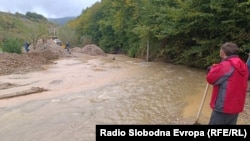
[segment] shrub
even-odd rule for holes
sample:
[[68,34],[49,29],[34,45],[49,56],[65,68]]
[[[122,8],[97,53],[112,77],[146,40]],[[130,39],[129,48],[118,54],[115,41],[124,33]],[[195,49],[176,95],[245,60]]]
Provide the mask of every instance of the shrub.
[[20,47],[21,45],[21,41],[17,39],[12,38],[8,38],[10,39],[7,39],[3,42],[2,47],[2,51],[5,52],[14,53],[21,54],[22,52],[22,48]]

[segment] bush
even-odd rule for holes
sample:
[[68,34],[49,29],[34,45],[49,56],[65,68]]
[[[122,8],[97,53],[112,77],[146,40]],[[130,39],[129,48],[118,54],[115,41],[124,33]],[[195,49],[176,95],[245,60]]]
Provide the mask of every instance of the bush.
[[12,38],[8,38],[10,39],[5,40],[3,44],[2,45],[2,51],[5,52],[14,53],[21,54],[22,52],[22,48],[20,47],[21,45],[21,41],[17,39]]
[[128,52],[128,56],[130,57],[134,57],[132,58],[136,57],[137,49],[138,48],[131,46],[133,47],[129,48]]

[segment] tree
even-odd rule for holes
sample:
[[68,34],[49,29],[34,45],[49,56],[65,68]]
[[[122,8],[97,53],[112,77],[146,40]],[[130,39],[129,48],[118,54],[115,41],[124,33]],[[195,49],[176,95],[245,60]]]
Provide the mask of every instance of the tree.
[[77,36],[75,30],[71,28],[68,26],[64,26],[59,29],[58,36],[62,41],[66,43],[66,42],[70,42],[72,46],[73,45],[77,45],[79,44],[77,38]]
[[36,13],[30,12],[26,12],[26,17],[31,20],[34,21],[38,22],[41,21],[48,21],[47,18],[46,18],[42,15]]
[[28,31],[27,35],[29,39],[32,43],[33,44],[33,48],[36,49],[36,47],[37,41],[45,35],[47,35],[47,31],[48,27],[44,25],[40,24],[32,24],[34,25],[30,26],[31,27],[27,29]]
[[150,41],[150,58],[161,58],[168,62],[201,68],[206,68],[210,65],[218,61],[218,49],[221,44],[226,41],[231,41],[235,42],[241,47],[240,54],[245,55],[249,52],[250,30],[250,9],[250,0],[185,0],[156,0],[152,1],[146,0],[103,0],[99,3],[83,11],[82,15],[73,22],[79,37],[90,37],[94,43],[98,44],[107,51],[119,50],[133,57],[144,57],[147,51],[146,48],[148,42]]

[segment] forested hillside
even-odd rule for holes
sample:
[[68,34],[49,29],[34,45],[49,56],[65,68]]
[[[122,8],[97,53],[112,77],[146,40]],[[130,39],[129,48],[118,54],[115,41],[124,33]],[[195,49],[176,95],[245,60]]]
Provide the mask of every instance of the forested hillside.
[[19,13],[14,14],[2,12],[0,12],[0,48],[4,46],[7,42],[13,43],[17,43],[21,48],[24,42],[26,41],[32,44],[32,43],[36,43],[38,39],[42,38],[47,37],[50,35],[53,35],[53,31],[54,25],[47,20],[47,18],[46,18],[41,15],[34,13],[28,12],[24,15]]
[[132,57],[145,57],[147,53],[147,46],[149,46],[149,60],[162,59],[167,62],[186,65],[199,68],[205,68],[210,65],[219,61],[219,47],[223,42],[230,41],[237,43],[240,47],[240,54],[243,59],[246,60],[250,45],[250,0],[162,0],[102,0],[102,1],[85,10],[77,19],[69,23],[68,26],[73,27],[77,32],[80,41],[90,40],[98,45],[108,52],[122,52],[127,54]]
[[77,17],[65,17],[63,18],[48,18],[48,22],[49,20],[51,22],[59,25],[62,26],[64,25],[70,21],[75,19]]

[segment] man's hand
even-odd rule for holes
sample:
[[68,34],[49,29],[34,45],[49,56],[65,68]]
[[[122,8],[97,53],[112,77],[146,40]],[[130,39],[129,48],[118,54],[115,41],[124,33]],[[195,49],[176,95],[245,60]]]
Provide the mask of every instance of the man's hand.
[[211,69],[211,68],[219,64],[214,64],[210,66],[207,68],[207,74]]

